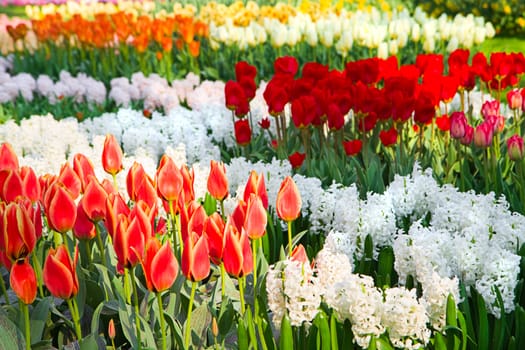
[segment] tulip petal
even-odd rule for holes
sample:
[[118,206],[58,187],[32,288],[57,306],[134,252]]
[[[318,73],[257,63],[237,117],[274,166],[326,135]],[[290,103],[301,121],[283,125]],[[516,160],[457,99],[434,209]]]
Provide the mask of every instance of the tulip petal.
[[166,242],[160,249],[154,257],[151,263],[151,277],[153,285],[158,293],[171,287],[175,280],[177,276],[178,272],[178,265],[177,261],[169,244]]

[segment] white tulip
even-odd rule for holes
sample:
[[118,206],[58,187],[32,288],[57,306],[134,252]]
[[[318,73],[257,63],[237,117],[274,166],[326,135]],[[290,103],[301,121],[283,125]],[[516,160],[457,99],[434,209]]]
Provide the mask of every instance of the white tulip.
[[378,47],[378,53],[377,57],[383,59],[387,59],[388,57],[388,44],[385,42],[381,42]]

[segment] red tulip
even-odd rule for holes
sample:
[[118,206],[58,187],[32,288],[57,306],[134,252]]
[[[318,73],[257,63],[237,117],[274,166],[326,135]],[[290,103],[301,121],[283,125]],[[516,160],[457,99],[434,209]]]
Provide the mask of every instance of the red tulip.
[[507,141],[507,151],[510,159],[514,161],[520,161],[524,156],[524,142],[523,138],[518,135],[512,135]]
[[173,159],[166,155],[163,155],[160,161],[156,176],[157,189],[160,195],[164,200],[173,202],[177,203],[178,199],[183,188],[183,178],[181,172],[174,163]]
[[188,232],[194,232],[198,234],[199,236],[202,235],[203,231],[204,224],[207,218],[208,217],[204,208],[201,204],[192,213],[188,222]]
[[255,194],[251,194],[248,201],[247,206],[244,224],[244,229],[249,238],[254,239],[260,238],[264,235],[266,231],[267,219],[267,213],[264,207],[261,199]]
[[[243,89],[245,98],[246,98],[247,104],[254,98],[256,94],[257,86],[255,81],[254,78],[253,78],[245,76],[237,80]],[[249,111],[249,106],[248,109]]]
[[146,240],[154,235],[154,223],[157,212],[156,205],[151,209],[145,201],[139,200],[135,205],[128,216],[130,220],[137,218],[139,222],[141,230]]
[[78,176],[81,182],[81,191],[83,192],[87,186],[89,181],[89,177],[91,176],[95,177],[94,166],[90,159],[84,155],[79,153],[74,155],[73,162],[73,169]]
[[297,128],[306,128],[310,126],[314,120],[316,116],[317,104],[316,99],[311,95],[306,95],[292,101],[291,108],[292,119],[294,124]]
[[283,220],[288,222],[297,219],[299,216],[301,211],[302,201],[297,187],[295,183],[291,177],[287,176],[283,181],[278,192],[276,202],[276,211],[278,216]]
[[248,236],[243,231],[239,232],[233,224],[227,223],[224,234],[225,238],[223,257],[224,267],[228,274],[237,278],[245,276],[253,271],[253,259]]
[[69,164],[70,163],[65,163],[61,168],[57,181],[63,184],[68,190],[71,194],[71,195],[75,200],[79,196],[81,191],[82,185],[80,178]]
[[80,240],[89,240],[93,239],[96,235],[96,229],[94,224],[89,218],[86,214],[80,202],[77,207],[76,218],[73,228],[73,232],[76,238]]
[[277,58],[274,62],[274,66],[275,74],[287,74],[293,76],[297,73],[299,66],[299,64],[296,58],[292,56],[284,56]]
[[242,146],[246,146],[247,145],[251,142],[251,138],[252,132],[249,123],[250,122],[246,119],[240,119],[242,120],[237,120],[234,125],[235,138],[238,145]]
[[84,195],[81,200],[81,204],[86,214],[91,221],[96,222],[104,219],[106,215],[106,202],[108,195],[105,190],[96,178],[90,177],[91,180],[87,186],[85,190]]
[[383,145],[386,147],[396,144],[397,140],[397,131],[394,126],[390,129],[385,131],[386,130],[381,130],[379,134],[380,139]]
[[105,140],[102,155],[102,164],[105,171],[113,176],[120,172],[123,168],[123,152],[114,135],[107,134]]
[[243,198],[245,202],[247,202],[251,194],[255,194],[261,198],[264,208],[267,209],[268,207],[268,196],[265,184],[264,173],[259,175],[256,171],[252,170],[250,173],[249,177],[244,190]]
[[270,119],[268,117],[264,117],[258,124],[262,129],[269,129],[271,124]]
[[231,80],[225,83],[225,103],[227,108],[234,111],[240,106],[249,104],[243,88],[239,82]]
[[160,242],[155,238],[150,238],[146,245],[144,258],[141,262],[148,290],[155,292],[161,292],[171,287],[177,277],[179,266],[168,242],[161,246]]
[[5,202],[13,202],[19,197],[24,196],[23,185],[22,180],[19,174],[19,170],[8,170],[3,172],[3,173],[8,175],[3,179],[2,198]]
[[139,186],[140,186],[143,179],[146,175],[143,167],[141,163],[134,162],[127,174],[126,179],[126,184],[127,190],[129,197],[132,201],[136,201],[137,194]]
[[194,186],[194,171],[192,167],[190,171],[187,166],[188,165],[183,165],[180,169],[183,180],[183,185],[184,203],[187,204],[193,200],[195,199]]
[[141,200],[147,203],[148,207],[152,207],[156,205],[158,197],[157,196],[157,192],[155,189],[153,181],[148,175],[144,175],[141,180],[139,185],[137,189],[135,201],[137,202]]
[[120,193],[115,194],[111,192],[108,196],[106,203],[106,216],[104,222],[108,233],[111,237],[113,239],[118,226],[118,218],[120,214],[122,214],[127,217],[131,211]]
[[237,205],[230,216],[232,222],[240,232],[243,228],[246,216],[247,204],[247,203],[243,201],[245,200],[239,199]]
[[449,116],[445,114],[441,116],[436,118],[436,124],[440,130],[445,132],[450,130],[450,118],[448,117]]
[[289,97],[287,91],[286,83],[274,77],[266,86],[263,96],[268,106],[268,111],[271,116],[276,116],[283,112],[285,106],[289,101]]
[[130,221],[122,214],[119,217],[119,223],[114,237],[113,244],[117,259],[117,270],[119,273],[123,273],[124,269],[133,267],[139,262],[144,250],[145,242],[145,237],[141,229],[139,221],[136,217]]
[[208,244],[204,235],[198,236],[195,232],[190,233],[185,241],[181,261],[181,268],[182,272],[187,279],[193,282],[197,282],[202,280],[208,276],[210,272],[210,265]]
[[36,202],[40,200],[42,196],[42,193],[40,183],[33,169],[27,166],[20,167],[20,175],[22,182],[23,192],[25,196],[29,198],[32,202]]
[[75,247],[75,255],[74,260],[71,259],[64,244],[55,249],[51,248],[45,260],[43,271],[43,280],[45,285],[53,296],[67,300],[73,297],[78,293],[79,287],[78,279],[76,271],[76,267],[78,260],[78,247]]
[[255,66],[251,65],[245,61],[240,61],[235,64],[235,72],[236,80],[239,81],[243,78],[249,78],[253,80],[256,76],[257,74],[257,70]]
[[358,139],[354,140],[343,141],[343,145],[345,152],[348,156],[352,156],[356,155],[361,151],[362,147],[362,141]]
[[306,157],[306,155],[305,153],[295,152],[289,156],[288,159],[293,169],[297,169],[301,167]]
[[10,283],[11,287],[19,299],[25,304],[31,304],[35,300],[37,292],[37,286],[36,275],[33,268],[29,263],[27,257],[24,259],[19,259],[12,265],[10,275]]
[[328,124],[328,128],[333,131],[338,130],[340,130],[344,125],[344,115],[341,111],[338,105],[334,103],[330,103],[328,106],[327,115]]
[[224,200],[228,195],[228,181],[226,175],[226,169],[223,163],[211,160],[210,165],[210,173],[207,182],[207,187],[208,191],[212,197],[219,201]]
[[6,170],[18,170],[19,166],[18,158],[15,152],[12,147],[9,143],[2,143],[0,146],[0,172]]
[[37,241],[35,226],[33,222],[32,217],[25,206],[15,202],[7,205],[3,211],[2,220],[2,230],[0,236],[0,249],[5,251],[6,255],[10,260],[14,261],[27,256],[34,250]]
[[48,224],[52,230],[62,233],[65,233],[72,229],[75,223],[77,216],[77,206],[70,194],[61,184],[57,183],[50,189],[50,192],[46,208],[46,212],[48,220]]
[[212,262],[217,265],[220,265],[223,256],[224,240],[224,227],[225,225],[220,214],[217,211],[208,216],[204,222],[203,231],[205,236],[208,242],[209,252],[209,256]]
[[460,143],[464,145],[470,145],[472,142],[473,138],[474,128],[471,126],[467,124],[466,128],[465,129],[465,135],[461,138],[460,139]]

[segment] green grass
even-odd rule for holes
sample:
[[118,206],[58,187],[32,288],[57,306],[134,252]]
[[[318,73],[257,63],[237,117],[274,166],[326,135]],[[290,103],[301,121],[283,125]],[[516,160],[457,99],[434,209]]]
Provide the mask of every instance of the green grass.
[[19,6],[10,5],[6,6],[0,6],[0,14],[5,14],[10,17],[19,17],[26,18],[25,7],[23,6]]
[[488,55],[493,52],[505,52],[509,53],[514,52],[525,52],[525,38],[511,37],[497,37],[484,41],[475,51],[480,51]]

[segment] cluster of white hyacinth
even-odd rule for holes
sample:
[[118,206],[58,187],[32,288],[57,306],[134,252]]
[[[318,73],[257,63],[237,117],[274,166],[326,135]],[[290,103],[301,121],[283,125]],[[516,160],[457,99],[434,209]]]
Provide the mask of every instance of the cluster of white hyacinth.
[[[418,299],[415,289],[409,290],[403,287],[396,287],[380,289],[375,285],[372,277],[352,273],[352,264],[346,255],[334,251],[334,242],[329,239],[326,245],[318,254],[315,260],[315,266],[313,270],[308,263],[302,263],[288,259],[271,267],[268,272],[266,286],[268,297],[268,305],[272,313],[272,321],[276,327],[280,327],[281,321],[286,312],[292,325],[297,326],[310,324],[319,310],[321,302],[331,308],[340,322],[350,321],[355,343],[364,349],[369,346],[372,339],[382,336],[386,331],[391,342],[397,348],[416,349],[427,344],[431,336],[432,329],[440,332],[444,330],[448,295],[453,295],[455,302],[459,301],[458,279],[454,278],[443,278],[434,273],[423,285],[423,295]],[[427,324],[433,325],[431,330]]]
[[434,52],[437,48],[445,49],[449,52],[459,47],[470,48],[495,35],[495,31],[491,23],[480,17],[457,15],[453,18],[443,15],[437,19],[430,17],[418,7],[412,16],[407,9],[386,13],[374,8],[369,11],[360,11],[351,12],[343,10],[339,13],[329,12],[314,20],[310,15],[300,12],[289,17],[288,21],[284,23],[275,18],[252,19],[247,25],[235,25],[232,19],[226,19],[223,25],[210,22],[210,42],[213,49],[219,49],[222,44],[245,50],[267,43],[277,48],[286,45],[292,47],[304,42],[312,47],[321,46],[335,48],[339,54],[346,57],[354,45],[376,50],[379,57],[385,57],[396,54],[411,42],[421,46],[425,52]]

